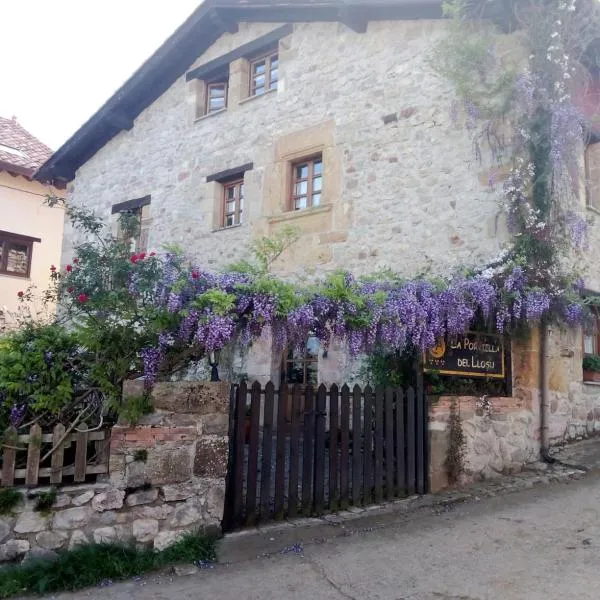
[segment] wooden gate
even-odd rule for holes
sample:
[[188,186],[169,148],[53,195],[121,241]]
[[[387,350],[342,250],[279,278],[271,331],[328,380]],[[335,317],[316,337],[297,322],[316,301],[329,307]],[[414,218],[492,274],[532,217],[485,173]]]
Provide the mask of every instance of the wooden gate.
[[231,389],[230,434],[230,452],[224,528],[228,530],[268,520],[317,515],[354,506],[363,506],[427,491],[428,477],[426,396],[421,389],[342,387],[285,386],[277,391],[271,382],[263,388],[256,382],[250,388],[244,383]]

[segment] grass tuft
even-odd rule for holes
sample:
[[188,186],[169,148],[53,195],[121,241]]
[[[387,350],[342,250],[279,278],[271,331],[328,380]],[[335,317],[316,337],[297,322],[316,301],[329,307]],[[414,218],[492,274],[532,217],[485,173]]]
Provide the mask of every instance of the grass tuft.
[[56,501],[57,495],[57,491],[55,488],[51,488],[48,492],[44,492],[40,493],[37,497],[36,504],[33,511],[40,512],[45,512],[49,511]]
[[6,515],[10,514],[15,507],[22,501],[23,497],[23,493],[20,491],[13,488],[5,488],[0,490],[0,515]]
[[118,580],[133,577],[175,563],[216,560],[215,539],[197,534],[187,534],[177,543],[163,551],[158,552],[148,549],[137,550],[134,545],[108,544],[90,544],[59,552],[57,558],[53,560],[44,559],[32,561],[22,565],[0,568],[0,599],[27,593],[43,594],[61,591],[71,591],[96,585],[106,580]]

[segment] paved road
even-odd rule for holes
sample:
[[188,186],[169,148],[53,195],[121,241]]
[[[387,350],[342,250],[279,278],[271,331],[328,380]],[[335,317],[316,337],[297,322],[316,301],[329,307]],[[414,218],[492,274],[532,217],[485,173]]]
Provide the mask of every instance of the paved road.
[[600,592],[600,477],[590,475],[586,479],[566,484],[559,484],[455,506],[453,510],[439,514],[430,509],[410,519],[387,515],[372,531],[357,532],[318,543],[305,544],[303,555],[291,552],[200,572],[192,576],[139,583],[129,583],[73,595],[63,595],[60,599],[107,598],[114,600],[190,600],[217,599],[230,600],[345,599],[368,600],[509,600],[599,599]]

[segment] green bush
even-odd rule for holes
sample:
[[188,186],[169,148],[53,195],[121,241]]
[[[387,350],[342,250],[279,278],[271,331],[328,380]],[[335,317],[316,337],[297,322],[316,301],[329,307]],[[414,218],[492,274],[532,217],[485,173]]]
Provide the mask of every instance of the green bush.
[[589,355],[584,357],[583,362],[583,370],[587,371],[600,372],[600,355]]
[[5,488],[0,490],[0,515],[5,515],[10,514],[15,507],[21,502],[23,498],[23,493],[13,488]]
[[2,400],[2,416],[0,423],[3,427],[8,424],[11,409],[15,407],[25,407],[33,412],[57,414],[72,402],[76,391],[81,385],[86,375],[82,365],[81,351],[76,335],[58,324],[44,325],[30,323],[6,337],[0,347],[0,396]]
[[43,594],[64,591],[71,591],[96,585],[107,580],[119,580],[139,575],[175,563],[193,563],[197,561],[216,561],[215,539],[197,534],[188,534],[175,544],[163,551],[157,552],[148,549],[138,550],[132,545],[108,544],[90,544],[59,552],[56,560],[37,560],[18,566],[11,566],[0,569],[0,598],[6,598],[17,595],[34,593]]
[[56,501],[57,495],[57,491],[55,488],[51,488],[49,491],[40,493],[37,497],[36,504],[34,510],[38,512],[45,512],[49,511]]

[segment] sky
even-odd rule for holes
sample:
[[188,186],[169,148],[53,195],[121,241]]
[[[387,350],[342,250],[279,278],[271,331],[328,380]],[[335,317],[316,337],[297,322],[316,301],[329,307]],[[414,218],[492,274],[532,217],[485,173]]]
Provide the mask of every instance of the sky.
[[20,124],[55,151],[97,110],[194,10],[203,0],[0,0],[2,7],[0,11],[0,116],[7,118],[16,117]]

